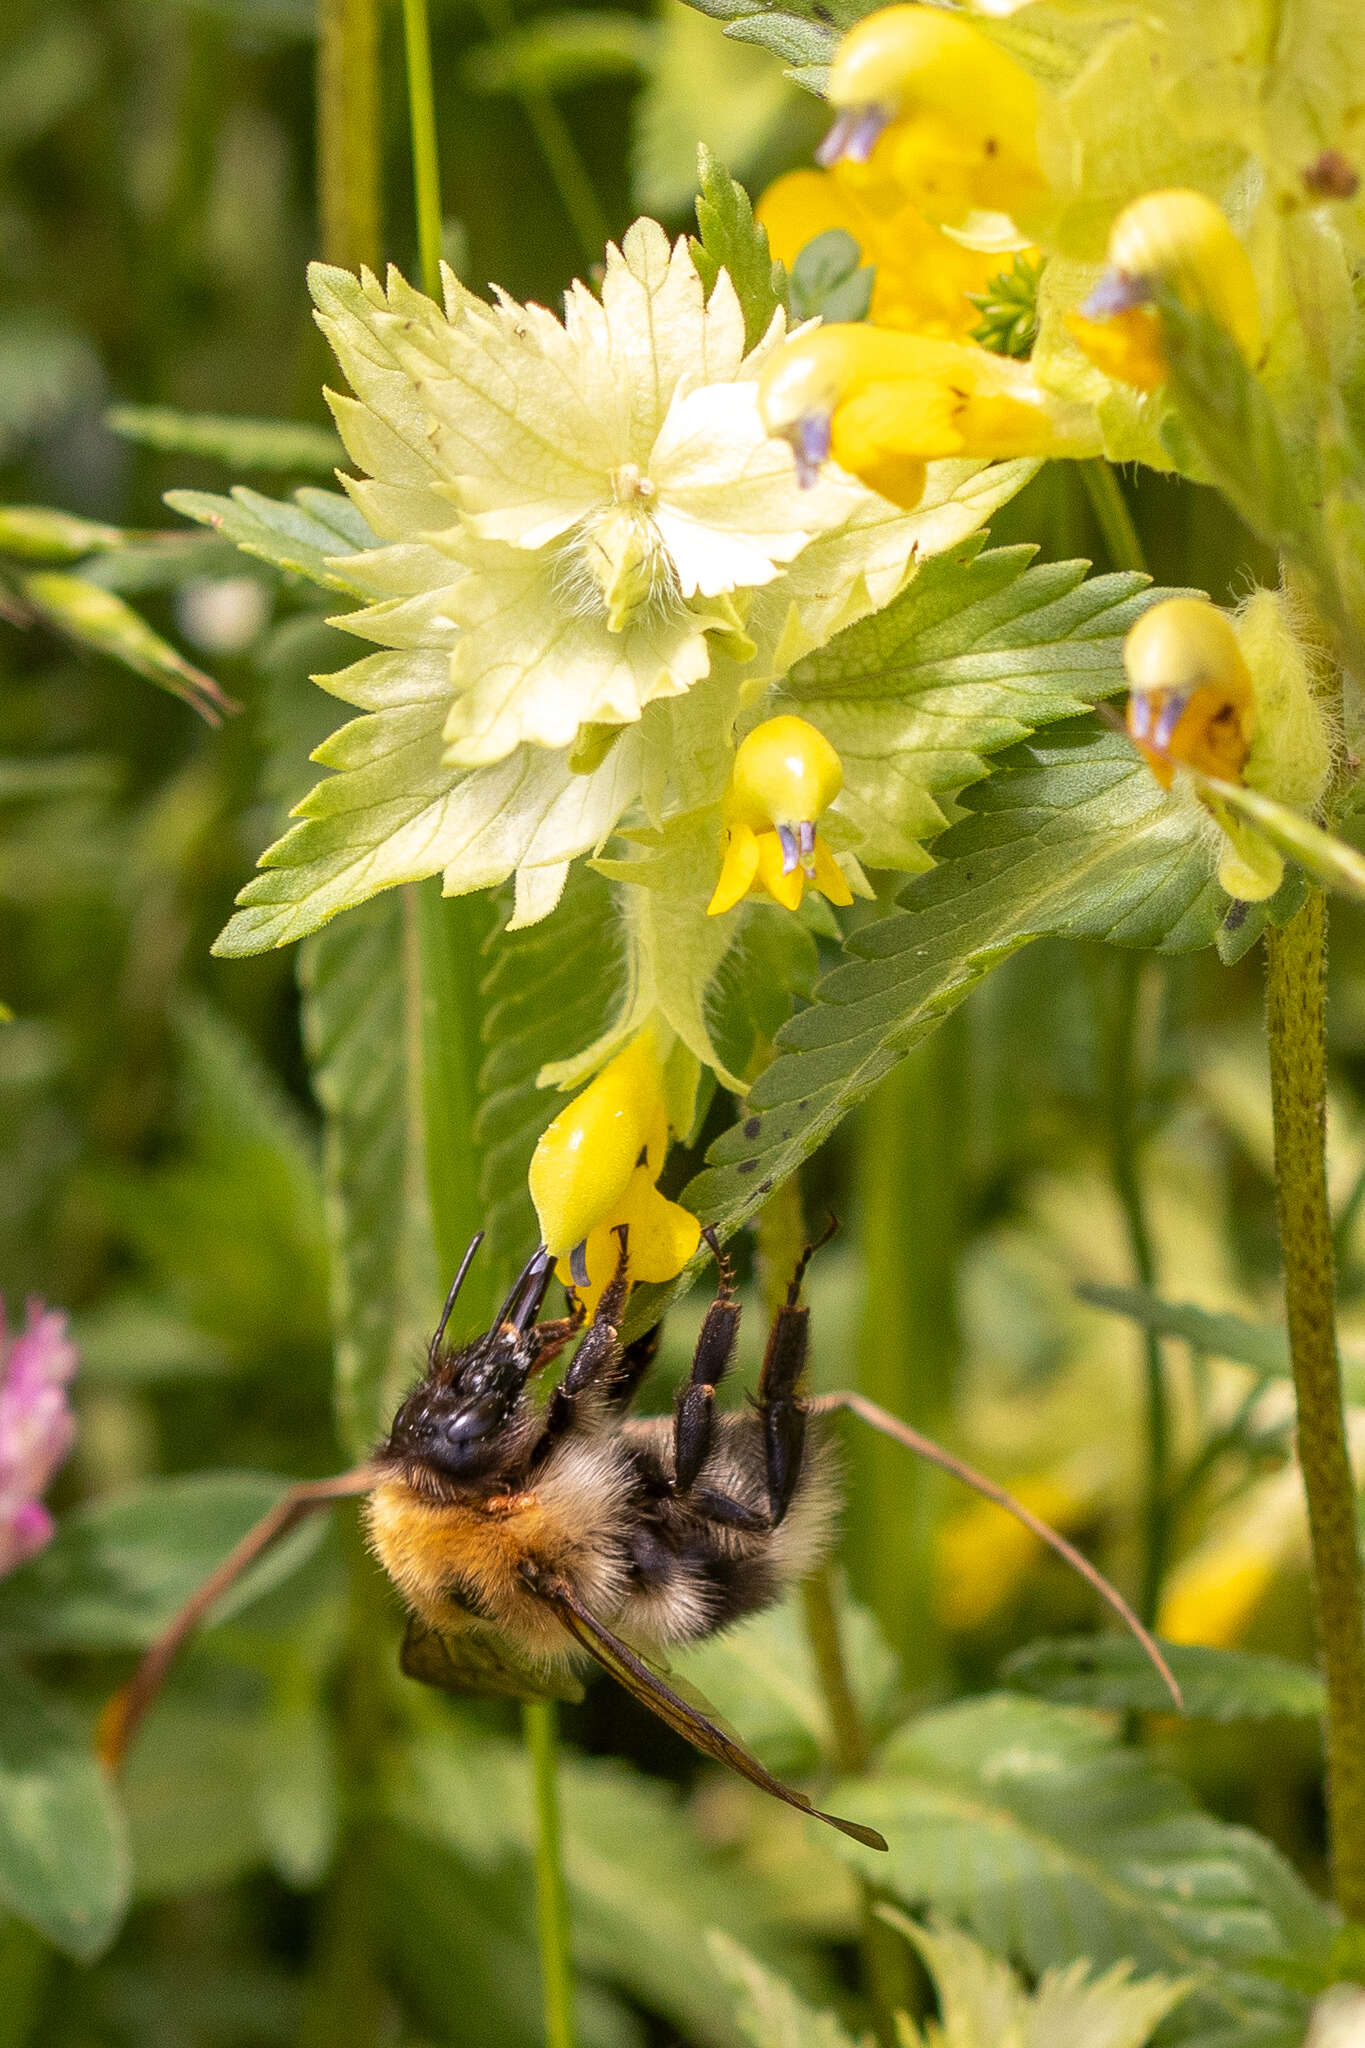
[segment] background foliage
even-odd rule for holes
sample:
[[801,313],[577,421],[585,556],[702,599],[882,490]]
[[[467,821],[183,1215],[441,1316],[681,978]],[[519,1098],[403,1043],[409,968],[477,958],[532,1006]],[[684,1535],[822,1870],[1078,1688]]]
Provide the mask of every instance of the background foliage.
[[[0,1045],[0,1287],[69,1306],[81,1352],[78,1450],[59,1481],[56,1542],[0,1589],[0,2045],[534,2043],[539,2037],[527,1765],[505,1716],[424,1697],[396,1677],[397,1604],[357,1560],[347,1510],[278,1553],[187,1658],[114,1800],[90,1756],[92,1716],[138,1646],[292,1476],[328,1473],[368,1442],[416,1365],[458,1243],[483,1218],[506,1261],[530,1241],[524,1163],[552,1104],[528,1087],[543,1060],[591,1038],[610,1012],[617,962],[595,945],[597,878],[580,876],[559,921],[491,951],[479,990],[459,970],[493,929],[489,911],[412,891],[373,902],[295,953],[215,961],[207,949],[334,715],[308,677],[348,658],[323,594],[165,512],[163,492],[317,490],[335,458],[302,268],[315,249],[312,0],[11,0],[0,33],[0,494],[150,536],[118,552],[88,536],[81,577],[138,605],[146,683],[39,616],[0,629]],[[797,1023],[703,1185],[736,1219],[857,1100],[866,1105],[806,1170],[807,1209],[845,1222],[811,1274],[818,1379],[853,1383],[992,1469],[1132,1586],[1139,1576],[1142,1329],[1158,1333],[1173,1388],[1177,1469],[1162,1628],[1185,1641],[1189,1721],[1170,1720],[1125,1645],[1089,1640],[1090,1598],[1014,1528],[879,1445],[847,1439],[847,1649],[872,1763],[829,1797],[894,1839],[893,1861],[867,1873],[911,1908],[934,1907],[1034,1976],[1081,1955],[1191,1982],[1157,2039],[1293,2048],[1326,1946],[1317,1714],[1284,1354],[1273,1332],[1277,1267],[1255,955],[1219,964],[1213,888],[1189,891],[1179,838],[1128,748],[1075,713],[1094,699],[1131,612],[1131,577],[1077,585],[1076,558],[1111,567],[1073,472],[1054,464],[996,521],[990,542],[1041,549],[944,560],[953,620],[934,645],[931,576],[861,633],[873,658],[921,667],[927,730],[967,691],[995,774],[968,794],[909,910],[878,902]],[[928,2010],[928,1978],[900,1937],[868,1926],[858,1853],[709,1775],[615,1691],[600,1685],[567,1718],[566,1849],[585,2044],[837,2042],[870,2023],[850,1960],[860,1941],[912,2009]],[[434,6],[449,256],[467,282],[554,301],[598,229],[618,233],[641,206],[687,229],[700,139],[751,186],[808,156],[820,113],[769,54],[681,7],[510,14]],[[774,1769],[829,1776],[843,1763],[794,1604],[697,1653],[688,1668]],[[1349,911],[1335,936],[1333,1160],[1348,1341],[1365,1342],[1365,950]],[[1269,568],[1263,548],[1206,491],[1145,475],[1131,500],[1155,576],[1226,599]],[[385,15],[386,247],[415,271],[397,20]],[[743,946],[784,988],[835,964],[832,935],[753,912]],[[711,1022],[734,1070],[785,1024],[734,976]],[[454,977],[471,1055],[448,1059],[423,1036],[414,961]],[[1139,1148],[1156,1251],[1156,1292],[1138,1292],[1116,1164]],[[790,692],[835,722],[852,691],[849,649],[798,668]],[[1103,915],[1066,895],[1089,800],[1104,814]],[[1042,618],[1076,647],[1063,698],[1052,667],[1031,693],[1017,653]],[[538,146],[548,94],[583,160],[585,188],[555,189]],[[792,64],[826,60],[828,29],[765,11],[761,36]],[[697,1311],[675,1313],[650,1405],[666,1406]],[[203,703],[203,670],[243,708],[211,728],[166,689]],[[1114,1112],[1114,1033],[1134,1020],[1127,1124]],[[1116,935],[1159,950],[1139,966],[1098,943]],[[476,1321],[499,1283],[491,1260],[468,1304]],[[690,1165],[731,1113],[714,1104]],[[232,414],[296,423],[244,434]],[[972,779],[955,756],[931,789]],[[425,1194],[443,1176],[439,1240]]]

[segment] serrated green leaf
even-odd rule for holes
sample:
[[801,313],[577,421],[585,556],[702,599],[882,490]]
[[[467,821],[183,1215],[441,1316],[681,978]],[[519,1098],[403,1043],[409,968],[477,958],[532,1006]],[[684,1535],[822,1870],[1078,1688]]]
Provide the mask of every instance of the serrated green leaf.
[[849,628],[793,668],[784,691],[834,744],[844,765],[844,789],[825,829],[837,846],[839,818],[847,818],[861,858],[871,865],[916,869],[925,863],[921,842],[945,822],[940,800],[985,776],[987,757],[1123,688],[1122,638],[1143,610],[1163,595],[1136,573],[1088,577],[1083,561],[1030,567],[1033,550],[1026,546],[982,552],[975,538],[926,562],[896,603]]
[[725,33],[737,40],[762,44],[791,67],[791,75],[812,91],[822,91],[827,70],[842,33],[872,8],[855,0],[832,0],[827,7],[822,0],[791,0],[791,4],[769,7],[761,0],[689,0],[699,11],[726,24]]
[[792,1988],[725,1933],[713,1928],[706,1938],[711,1959],[736,1994],[735,2018],[745,2037],[757,2048],[855,2048],[855,2044],[832,2013],[811,2008]]
[[240,485],[227,498],[197,491],[179,490],[167,493],[165,501],[172,509],[230,539],[242,551],[322,587],[359,597],[364,594],[331,565],[331,559],[381,544],[348,500],[337,493],[302,488],[289,502],[273,500]]
[[1184,1787],[1089,1713],[999,1696],[956,1704],[908,1723],[886,1748],[874,1778],[843,1783],[830,1793],[838,1811],[883,1830],[891,1853],[877,1859],[841,1837],[835,1846],[879,1884],[965,1924],[997,1955],[1010,1955],[1036,1974],[1085,1954],[1100,1968],[1127,1959],[1140,1971],[1194,1979],[1194,1988],[1167,2025],[1166,2040],[1193,2048],[1299,2048],[1306,2019],[1306,1999],[1261,1973],[1261,1962],[1322,1946],[1331,1917],[1268,1841],[1198,1811]]
[[1262,1373],[1287,1376],[1291,1368],[1287,1337],[1282,1327],[1254,1323],[1228,1312],[1213,1312],[1188,1304],[1167,1302],[1148,1292],[1083,1281],[1075,1288],[1079,1298],[1089,1304],[1125,1316],[1160,1335],[1179,1338],[1201,1353],[1245,1364]]
[[[144,1648],[253,1524],[278,1503],[289,1481],[267,1473],[208,1472],[139,1483],[66,1515],[50,1544],[0,1583],[0,1637],[28,1645],[76,1650]],[[301,1527],[247,1575],[214,1611],[214,1621],[225,1619],[292,1574],[320,1542],[324,1524],[317,1518]]]
[[[1117,1636],[1081,1636],[1031,1643],[1010,1655],[1000,1673],[1017,1690],[1062,1704],[1120,1711],[1170,1712],[1170,1695],[1138,1644]],[[1323,1682],[1317,1671],[1268,1654],[1165,1643],[1162,1648],[1181,1687],[1186,1715],[1220,1722],[1281,1717],[1321,1718],[1325,1702]]]
[[112,408],[106,415],[106,425],[117,435],[158,451],[215,460],[233,469],[330,474],[346,459],[339,438],[331,429],[302,423],[184,412],[168,406],[122,406]]
[[464,67],[470,85],[480,93],[566,90],[606,77],[635,76],[649,71],[659,58],[659,31],[656,25],[620,11],[583,9],[544,14],[469,52]]
[[[745,1741],[777,1775],[809,1776],[829,1764],[835,1748],[826,1699],[796,1595],[791,1595],[777,1606],[683,1652],[676,1652],[671,1661],[742,1734]],[[884,1727],[899,1701],[901,1681],[898,1661],[869,1611],[844,1597],[840,1602],[841,1632],[849,1680],[865,1722],[874,1729]]]
[[766,231],[755,219],[749,196],[703,143],[698,150],[699,195],[695,206],[701,239],[692,238],[690,245],[694,264],[708,295],[722,267],[727,271],[735,288],[744,317],[746,348],[752,349],[765,334],[776,312],[787,304],[785,271],[772,259]]
[[[564,1756],[560,1770],[561,1808],[574,1954],[578,1969],[616,1985],[702,2048],[728,2048],[732,2035],[730,2000],[704,1953],[704,1929],[717,1922],[733,1929],[771,1961],[779,1962],[808,1987],[815,1976],[809,1958],[796,1944],[772,1932],[776,1904],[760,1874],[739,1870],[698,1835],[674,1790],[615,1762]],[[453,1743],[447,1733],[413,1742],[389,1778],[388,1809],[404,1826],[448,1844],[479,1878],[512,1867],[530,1891],[535,1825],[528,1759],[519,1744],[482,1735],[465,1723]]]
[[86,579],[61,570],[37,570],[18,575],[16,581],[24,599],[50,628],[133,671],[190,705],[210,724],[219,724],[223,714],[238,708],[221,690],[214,679],[187,661],[120,597]]
[[89,1962],[106,1947],[117,1929],[128,1895],[128,1861],[119,1814],[88,1734],[14,1665],[0,1667],[0,1905],[71,1956]]
[[748,1094],[746,1120],[723,1135],[708,1153],[709,1168],[684,1190],[684,1204],[727,1231],[749,1216],[847,1114],[991,969],[1034,938],[1057,933],[1174,952],[1209,944],[1226,900],[1215,884],[1203,815],[1193,797],[1178,790],[1164,795],[1124,737],[1080,721],[1013,749],[965,800],[971,813],[937,842],[938,867],[906,888],[898,911],[857,931],[847,943],[848,960],[818,984],[811,1004],[778,1033],[778,1056]]
[[896,1929],[913,1945],[934,1981],[941,2021],[923,2034],[910,2024],[900,2048],[1144,2048],[1158,2024],[1185,1996],[1186,1983],[1159,1977],[1134,1978],[1126,1960],[1097,1977],[1084,1959],[1044,1973],[1035,1990],[1026,1992],[1012,1968],[954,1926],[936,1918],[929,1928],[920,1927],[895,1908],[881,1904],[877,1916]]
[[573,872],[559,906],[549,919],[523,929],[501,933],[489,948],[491,963],[483,984],[483,1031],[487,1051],[479,1076],[480,1105],[475,1128],[482,1155],[483,1224],[492,1274],[504,1284],[537,1242],[538,1226],[526,1183],[531,1156],[541,1131],[566,1103],[563,1094],[536,1086],[542,1067],[566,1058],[598,1039],[618,1010],[627,988],[627,962],[610,884],[587,868]]

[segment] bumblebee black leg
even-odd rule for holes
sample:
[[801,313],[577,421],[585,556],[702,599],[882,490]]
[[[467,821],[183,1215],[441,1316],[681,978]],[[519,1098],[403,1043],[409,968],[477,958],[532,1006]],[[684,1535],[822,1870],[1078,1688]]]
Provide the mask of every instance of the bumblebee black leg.
[[771,1524],[776,1528],[786,1513],[800,1473],[806,1425],[806,1409],[798,1391],[804,1373],[808,1341],[808,1309],[799,1303],[799,1289],[810,1254],[809,1249],[803,1256],[771,1328],[761,1372],[756,1406],[763,1434]]
[[674,1483],[677,1493],[690,1491],[706,1460],[713,1439],[715,1390],[733,1361],[741,1306],[733,1293],[733,1271],[714,1237],[707,1233],[720,1269],[720,1288],[703,1321],[688,1382],[676,1400],[674,1424]]
[[629,1286],[626,1230],[620,1230],[621,1250],[616,1273],[601,1296],[592,1321],[560,1383],[553,1389],[546,1407],[542,1432],[529,1453],[529,1466],[533,1471],[577,1421],[579,1398],[591,1387],[610,1392],[621,1358],[618,1334]]

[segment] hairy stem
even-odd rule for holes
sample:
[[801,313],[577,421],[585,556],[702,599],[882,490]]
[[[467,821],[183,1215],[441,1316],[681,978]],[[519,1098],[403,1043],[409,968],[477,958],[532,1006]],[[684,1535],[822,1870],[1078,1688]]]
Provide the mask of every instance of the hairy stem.
[[573,1986],[567,1897],[562,1864],[557,1765],[557,1711],[554,1701],[536,1699],[523,1705],[523,1729],[532,1764],[536,1831],[535,1861],[540,1949],[543,1985],[546,2048],[574,2048]]
[[381,245],[380,107],[379,72],[380,17],[378,0],[320,0],[317,72],[317,172],[323,254],[327,261],[353,269],[378,262]]
[[423,290],[439,300],[443,218],[427,0],[402,0],[408,98],[421,278]]
[[1365,1628],[1362,1624],[1362,1570],[1335,1329],[1335,1269],[1326,1177],[1325,897],[1316,888],[1286,928],[1267,930],[1267,1025],[1286,1311],[1297,1406],[1298,1452],[1307,1502],[1320,1651],[1327,1692],[1327,1808],[1336,1900],[1348,1920],[1365,1924]]

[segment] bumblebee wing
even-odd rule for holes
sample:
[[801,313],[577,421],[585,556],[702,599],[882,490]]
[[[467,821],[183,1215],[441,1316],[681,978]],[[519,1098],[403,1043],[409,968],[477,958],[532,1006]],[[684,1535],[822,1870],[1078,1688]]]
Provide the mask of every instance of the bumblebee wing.
[[430,1686],[459,1695],[521,1699],[557,1699],[575,1703],[583,1698],[583,1686],[569,1673],[549,1673],[519,1658],[504,1637],[486,1629],[470,1629],[447,1633],[429,1626],[415,1615],[410,1615],[400,1654],[400,1666],[405,1675]]
[[626,1644],[582,1605],[571,1586],[561,1578],[544,1581],[537,1589],[572,1635],[623,1687],[701,1753],[731,1768],[772,1796],[827,1823],[867,1847],[886,1850],[885,1839],[874,1830],[817,1809],[807,1797],[773,1777],[749,1751],[717,1723],[710,1708],[689,1701],[667,1683]]

